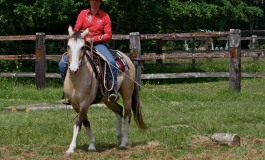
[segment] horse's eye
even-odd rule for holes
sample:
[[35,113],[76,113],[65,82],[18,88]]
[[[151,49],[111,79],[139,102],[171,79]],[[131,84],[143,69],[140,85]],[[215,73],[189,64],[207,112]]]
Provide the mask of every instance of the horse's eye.
[[70,47],[71,46],[67,45],[67,49],[70,49]]
[[82,45],[81,50],[84,50],[85,48],[85,46],[83,46]]

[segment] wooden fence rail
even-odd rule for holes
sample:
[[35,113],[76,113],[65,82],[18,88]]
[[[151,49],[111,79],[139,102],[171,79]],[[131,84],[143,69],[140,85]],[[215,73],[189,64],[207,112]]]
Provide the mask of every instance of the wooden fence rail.
[[[144,61],[149,60],[158,60],[177,59],[196,59],[215,58],[229,58],[229,51],[224,50],[224,51],[204,52],[199,52],[193,53],[181,51],[172,51],[162,52],[161,54],[151,53],[145,53],[140,56],[140,59]],[[36,59],[35,54],[24,54],[20,55],[0,55],[0,60],[34,60]],[[241,57],[251,57],[255,58],[256,57],[265,58],[264,50],[252,50],[254,51],[246,50],[241,50]],[[46,60],[60,60],[62,57],[62,55],[46,55]]]
[[[160,79],[169,79],[188,78],[229,78],[229,72],[190,72],[188,73],[165,73],[147,74],[141,74],[140,76],[141,80]],[[25,77],[32,78],[36,77],[36,74],[35,73],[23,72],[19,72],[17,73],[0,73],[0,77],[5,77],[16,78]],[[248,78],[254,78],[252,77],[258,78],[265,77],[265,73],[260,73],[241,73],[241,77]],[[61,78],[61,75],[58,73],[47,73],[45,74],[46,78]]]
[[[158,34],[146,34],[140,35],[139,32],[134,32],[127,35],[113,35],[112,40],[129,40],[130,45],[130,54],[136,68],[137,74],[137,79],[140,84],[140,79],[147,79],[152,78],[156,79],[163,78],[178,78],[201,77],[229,77],[229,87],[233,90],[240,91],[240,77],[263,77],[264,73],[247,73],[241,74],[240,68],[241,62],[240,60],[241,56],[252,56],[252,54],[256,54],[264,56],[263,52],[255,48],[257,50],[250,52],[241,50],[240,46],[241,40],[251,40],[255,42],[254,38],[261,39],[265,39],[263,36],[255,37],[241,37],[242,32],[239,30],[235,30],[231,29],[230,32],[216,32],[184,33]],[[36,33],[36,35],[5,36],[0,36],[0,41],[36,41],[36,49],[35,54],[17,55],[0,55],[0,60],[35,60],[35,73],[0,73],[0,77],[35,77],[37,88],[43,88],[45,85],[45,78],[60,78],[59,73],[45,73],[46,64],[46,60],[56,59],[60,59],[62,55],[46,55],[45,46],[45,40],[66,40],[68,35],[45,35],[45,33]],[[154,74],[149,74],[141,75],[141,62],[144,60],[149,60],[154,59],[158,60],[167,59],[178,59],[217,58],[221,58],[224,57],[230,57],[230,69],[229,73],[224,72],[218,73],[192,73]],[[213,54],[209,51],[195,54],[194,49],[190,52],[176,53],[162,53],[162,45],[160,44],[162,40],[204,40],[211,38],[215,38],[221,40],[229,40],[229,50],[223,51]],[[157,54],[155,55],[141,54],[141,40],[156,40],[158,43]],[[265,33],[265,31],[261,31],[259,32]]]

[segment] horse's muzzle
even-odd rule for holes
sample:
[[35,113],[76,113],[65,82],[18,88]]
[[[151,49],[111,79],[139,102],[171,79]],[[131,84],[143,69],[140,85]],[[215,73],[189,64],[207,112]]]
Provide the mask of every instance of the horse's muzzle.
[[69,71],[70,75],[73,75],[77,73],[79,69],[73,70],[72,71],[69,67]]

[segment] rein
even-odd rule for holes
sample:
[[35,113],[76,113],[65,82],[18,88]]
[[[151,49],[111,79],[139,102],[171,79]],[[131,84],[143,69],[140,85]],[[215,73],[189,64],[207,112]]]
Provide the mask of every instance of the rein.
[[[83,64],[81,63],[80,67],[84,66],[87,62],[89,61],[91,65],[92,66],[94,71],[95,71],[94,68],[95,67],[93,63],[92,63],[94,59],[94,58],[93,54],[94,56],[93,48],[93,36],[89,31],[88,33],[91,39],[89,43],[90,43],[90,51],[90,56],[86,56],[88,60],[88,61],[87,61],[84,63]],[[82,61],[83,61],[84,55],[89,55],[89,53],[86,52],[86,49],[85,49],[82,57]],[[85,45],[87,46],[87,44]],[[85,47],[87,48],[89,47]]]
[[[85,53],[83,53],[81,62],[79,66],[80,68],[84,66],[85,66],[85,64],[90,60],[87,58],[89,60],[85,61],[84,59],[85,55],[88,55],[88,52],[87,54],[85,49],[84,52]],[[86,62],[83,62],[84,61]]]
[[89,31],[88,33],[91,39],[90,42],[90,47],[91,51],[90,49],[92,59],[93,61],[93,36]]

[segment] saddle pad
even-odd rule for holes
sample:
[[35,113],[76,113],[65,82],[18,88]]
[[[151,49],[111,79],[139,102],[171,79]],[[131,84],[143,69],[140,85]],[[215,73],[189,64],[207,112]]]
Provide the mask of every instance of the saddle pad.
[[128,64],[125,59],[122,55],[120,51],[116,50],[110,50],[110,51],[112,54],[116,62],[117,68],[118,66],[119,71],[124,72],[128,70],[129,68]]

